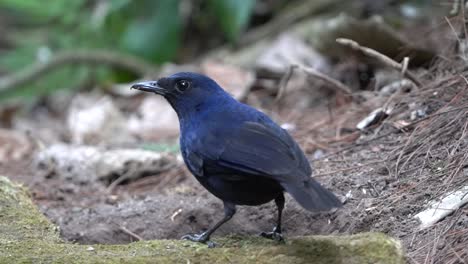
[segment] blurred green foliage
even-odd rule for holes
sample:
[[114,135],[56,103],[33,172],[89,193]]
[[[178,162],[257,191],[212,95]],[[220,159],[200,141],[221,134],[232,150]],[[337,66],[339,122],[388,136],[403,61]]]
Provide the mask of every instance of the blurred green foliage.
[[[3,51],[0,57],[0,69],[9,72],[18,71],[40,59],[44,61],[54,53],[61,50],[85,49],[105,49],[137,56],[152,63],[158,64],[176,59],[179,52],[184,45],[184,36],[190,35],[188,23],[197,23],[190,20],[193,7],[204,6],[203,10],[212,21],[213,25],[218,25],[220,32],[206,32],[210,34],[221,34],[224,39],[234,42],[247,25],[256,0],[137,0],[112,0],[108,1],[92,0],[55,0],[41,1],[19,0],[0,0],[0,11],[1,21],[6,25],[7,39],[12,48]],[[91,77],[96,81],[127,80],[131,77],[126,73],[107,70],[94,71],[86,70],[86,66],[67,66],[73,70],[63,69],[47,75],[39,81],[8,93],[1,94],[2,98],[16,95],[35,97],[53,90],[76,86],[79,82]]]
[[210,0],[209,5],[218,17],[223,31],[231,41],[235,41],[239,35],[241,30],[245,27],[250,15],[255,2],[252,0],[245,0],[241,1],[237,0]]

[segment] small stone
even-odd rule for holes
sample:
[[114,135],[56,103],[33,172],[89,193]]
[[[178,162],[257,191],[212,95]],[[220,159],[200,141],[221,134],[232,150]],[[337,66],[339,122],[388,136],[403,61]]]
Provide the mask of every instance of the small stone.
[[436,247],[437,247],[438,250],[442,250],[445,246],[446,245],[445,241],[439,241],[439,242]]
[[[126,119],[121,111],[114,103],[111,97],[91,94],[76,96],[71,103],[68,113],[67,120],[67,126],[70,133],[72,142],[78,144],[93,144],[91,145],[101,144],[104,142],[118,144],[134,142],[134,139],[126,127]],[[114,131],[120,131],[117,133]]]

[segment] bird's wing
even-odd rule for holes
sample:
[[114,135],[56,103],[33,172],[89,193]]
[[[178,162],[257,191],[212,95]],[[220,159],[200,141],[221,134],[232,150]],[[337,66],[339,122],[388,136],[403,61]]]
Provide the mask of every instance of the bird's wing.
[[310,177],[312,171],[308,161],[303,153],[295,142],[286,131],[274,124],[254,122],[245,122],[240,128],[232,131],[225,130],[222,137],[211,134],[205,141],[203,154],[197,154],[198,158],[193,160],[199,160],[200,176],[207,176],[214,175],[228,181],[241,181],[256,175],[274,179],[305,208],[311,211],[324,211],[341,206],[341,202],[336,196]]
[[226,138],[224,144],[220,149],[216,158],[217,165],[225,168],[250,174],[256,174],[271,178],[281,181],[308,179],[312,172],[311,168],[307,159],[296,143],[286,131],[274,124],[254,122],[245,122],[237,131],[233,132],[231,137]]

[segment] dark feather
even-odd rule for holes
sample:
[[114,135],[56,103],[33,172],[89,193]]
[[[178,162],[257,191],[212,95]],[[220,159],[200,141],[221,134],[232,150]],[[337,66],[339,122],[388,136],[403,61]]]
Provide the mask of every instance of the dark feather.
[[227,140],[225,147],[218,157],[219,165],[224,166],[242,171],[264,175],[272,178],[280,182],[286,182],[297,179],[307,179],[311,173],[311,168],[306,158],[297,145],[287,133],[279,127],[266,124],[251,122],[245,122],[233,136]]

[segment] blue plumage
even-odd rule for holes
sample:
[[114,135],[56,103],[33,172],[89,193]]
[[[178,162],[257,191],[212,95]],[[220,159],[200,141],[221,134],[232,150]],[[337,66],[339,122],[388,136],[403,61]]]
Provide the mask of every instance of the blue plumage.
[[263,234],[269,238],[281,239],[281,215],[284,204],[283,191],[288,192],[305,208],[311,211],[322,211],[341,206],[341,202],[331,193],[310,177],[312,170],[306,157],[292,137],[263,113],[237,101],[227,93],[213,80],[203,75],[194,73],[178,73],[155,82],[146,82],[135,84],[132,88],[156,93],[165,97],[177,113],[180,123],[180,143],[182,155],[188,168],[205,188],[223,201],[225,208],[225,217],[216,225],[206,232],[198,235],[186,235],[186,239],[202,242],[208,241],[210,235],[221,225],[235,214],[235,205],[258,205],[274,200],[278,207],[278,223],[273,232]]

